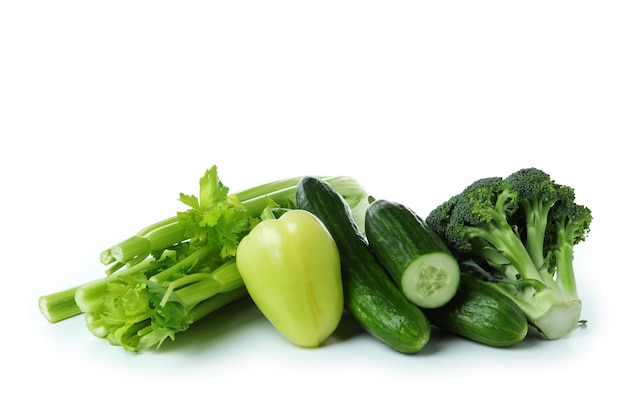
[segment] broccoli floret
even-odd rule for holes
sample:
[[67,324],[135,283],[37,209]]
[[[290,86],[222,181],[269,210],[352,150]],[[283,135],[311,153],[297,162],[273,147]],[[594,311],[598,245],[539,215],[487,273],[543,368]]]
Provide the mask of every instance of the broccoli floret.
[[455,250],[464,253],[482,249],[490,244],[495,246],[505,248],[508,242],[517,243],[517,236],[510,236],[515,233],[508,223],[508,217],[517,210],[517,196],[510,186],[499,177],[490,177],[477,180],[465,189],[457,198],[453,208],[450,213],[450,217],[446,232],[446,238]]
[[569,298],[574,299],[578,297],[573,261],[574,257],[574,246],[585,240],[589,232],[592,219],[592,213],[588,207],[576,203],[572,201],[558,201],[551,210],[551,220],[546,231],[546,262],[548,270],[554,275],[557,284]]
[[549,339],[558,339],[568,334],[580,320],[581,304],[577,294],[573,270],[573,246],[584,239],[589,229],[591,214],[587,208],[574,203],[574,188],[557,184],[544,172],[534,167],[515,172],[508,177],[489,177],[476,180],[462,191],[431,211],[425,222],[445,241],[456,256],[463,268],[481,271],[473,276],[481,276],[501,292],[513,299],[525,312],[530,324],[534,326]]
[[549,219],[549,213],[554,204],[560,201],[568,203],[573,202],[575,197],[573,188],[557,184],[546,172],[536,168],[524,168],[510,175],[505,179],[517,193],[520,209],[515,222],[518,226],[519,231],[523,236],[527,250],[537,268],[544,268],[544,262],[546,254],[544,250],[544,240]]
[[450,221],[450,217],[457,200],[457,196],[453,196],[448,200],[441,204],[437,207],[430,213],[429,220],[429,225],[433,231],[437,234],[441,236],[445,236],[448,225]]

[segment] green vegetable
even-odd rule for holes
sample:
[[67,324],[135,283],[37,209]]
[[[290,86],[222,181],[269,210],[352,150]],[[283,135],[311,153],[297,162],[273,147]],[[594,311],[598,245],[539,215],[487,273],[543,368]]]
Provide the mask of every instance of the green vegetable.
[[[166,338],[174,339],[176,333],[187,329],[191,324],[224,305],[246,296],[247,292],[235,261],[235,256],[239,242],[261,221],[260,216],[267,207],[295,208],[296,187],[301,177],[296,177],[261,185],[237,194],[230,194],[217,176],[217,169],[214,165],[201,179],[199,196],[181,194],[180,199],[189,208],[172,217],[145,228],[137,234],[103,251],[100,258],[106,268],[106,276],[79,286],[39,297],[39,306],[43,315],[52,323],[84,313],[87,328],[95,335],[132,351],[140,351],[153,346],[158,347]],[[364,220],[367,195],[358,182],[349,177],[324,177],[336,186],[351,202],[355,215]]]
[[[127,239],[102,251],[100,255],[101,262],[108,267],[108,271],[114,271],[145,259],[152,252],[165,249],[175,243],[188,239],[194,232],[195,224],[186,217],[193,214],[188,210],[146,227]],[[275,204],[288,208],[295,208],[295,195],[297,184],[302,177],[291,177],[253,187],[233,195],[250,213],[251,217],[258,217],[269,204]],[[367,199],[368,195],[361,185],[355,179],[348,176],[326,176],[321,177],[338,189],[349,204],[359,227],[364,228],[365,211],[369,203]],[[183,203],[194,205],[195,196],[188,196],[181,193],[180,198]],[[210,192],[217,184],[212,185],[207,183],[199,196],[204,200],[201,195]],[[232,255],[233,249],[231,245],[230,250]]]
[[490,346],[501,347],[510,346],[520,342],[526,337],[528,330],[528,322],[524,313],[517,304],[485,282],[470,276],[468,272],[464,272],[457,292],[450,302],[439,308],[423,310],[431,323],[441,329]]
[[366,209],[365,230],[369,245],[374,254],[398,285],[406,297],[417,306],[425,308],[437,308],[447,303],[455,294],[459,286],[460,271],[458,262],[438,235],[434,233],[426,223],[410,209],[402,204],[385,200],[376,200]]
[[463,268],[475,269],[494,288],[511,298],[522,308],[531,324],[544,334],[547,339],[556,339],[567,336],[580,320],[582,304],[577,293],[573,262],[573,246],[586,239],[592,218],[590,209],[575,202],[574,190],[570,187],[555,183],[547,173],[535,168],[528,168],[517,171],[506,178],[490,177],[477,180],[462,191],[434,209],[425,220],[455,253]]
[[289,210],[277,219],[264,220],[240,241],[236,256],[237,265],[250,296],[259,309],[278,331],[294,344],[305,347],[318,347],[332,334],[339,324],[343,310],[343,295],[339,253],[335,242],[322,222],[309,212],[301,210]]
[[345,200],[332,185],[322,179],[314,177],[304,177],[298,184],[296,196],[298,208],[310,211],[324,223],[337,245],[341,260],[341,270],[344,289],[344,305],[347,311],[360,323],[363,328],[376,338],[397,351],[405,353],[415,353],[424,348],[430,338],[431,328],[430,324],[420,309],[409,301],[396,286],[392,279],[371,252],[361,229],[354,220],[349,206]]

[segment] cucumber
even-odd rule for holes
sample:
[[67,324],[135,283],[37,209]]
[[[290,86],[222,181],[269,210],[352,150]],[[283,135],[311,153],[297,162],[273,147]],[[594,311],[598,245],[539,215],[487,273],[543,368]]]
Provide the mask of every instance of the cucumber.
[[516,303],[481,280],[463,272],[457,293],[453,299],[442,307],[435,309],[423,309],[430,322],[435,326],[443,330],[489,346],[502,347],[511,346],[521,341],[526,337],[528,330],[528,322],[526,316]]
[[452,299],[458,289],[460,277],[460,270],[458,262],[446,245],[415,212],[400,203],[384,200],[374,200],[367,209],[365,219],[365,232],[370,248],[409,300],[418,306],[424,308],[436,308],[442,306]]
[[422,311],[405,297],[370,250],[366,239],[355,221],[349,206],[343,197],[325,181],[315,177],[306,176],[301,179],[296,189],[296,199],[298,208],[306,210],[318,217],[326,226],[336,243],[340,254],[345,308],[366,331],[380,341],[399,352],[406,353],[416,353],[425,347],[431,336],[431,325]]

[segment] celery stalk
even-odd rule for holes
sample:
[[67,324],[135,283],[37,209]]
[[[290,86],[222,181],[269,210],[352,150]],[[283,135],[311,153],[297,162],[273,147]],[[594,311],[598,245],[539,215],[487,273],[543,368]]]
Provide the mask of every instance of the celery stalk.
[[50,323],[55,323],[61,321],[79,314],[82,312],[75,301],[75,294],[79,287],[78,286],[40,297],[38,301],[39,308],[42,313]]
[[[176,333],[187,329],[190,324],[232,301],[243,298],[247,293],[233,257],[238,243],[260,219],[261,213],[268,207],[295,208],[295,190],[301,177],[294,177],[261,185],[233,194],[220,183],[215,165],[200,179],[200,197],[181,195],[181,201],[189,207],[186,211],[146,227],[127,239],[102,251],[100,259],[107,268],[105,277],[76,287],[40,297],[39,306],[44,316],[52,323],[83,313],[88,329],[96,336],[107,339],[111,344],[133,351],[139,351],[152,346],[159,346],[167,338],[173,339]],[[350,177],[338,176],[323,177],[344,196],[355,212],[355,218],[364,218],[369,196],[358,182]]]
[[[135,258],[148,256],[152,251],[161,250],[185,239],[184,228],[180,223],[177,216],[173,216],[146,227],[127,239],[102,251],[99,258],[104,265],[108,265],[116,261],[123,263]],[[295,193],[296,187],[301,177],[293,177],[264,184],[233,194],[250,212],[251,216],[258,217],[266,206],[268,198],[276,202],[281,206],[295,205]],[[326,181],[344,196],[355,212],[355,219],[360,226],[363,224],[368,195],[360,184],[353,177],[343,176],[321,176]]]

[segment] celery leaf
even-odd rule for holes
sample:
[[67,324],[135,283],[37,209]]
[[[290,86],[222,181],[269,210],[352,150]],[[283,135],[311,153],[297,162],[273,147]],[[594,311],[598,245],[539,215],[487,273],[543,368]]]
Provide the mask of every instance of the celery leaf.
[[256,222],[252,217],[248,209],[233,195],[228,194],[228,189],[219,179],[215,165],[200,179],[200,197],[196,198],[192,195],[181,194],[181,201],[188,206],[188,210],[177,214],[178,221],[185,227],[187,237],[195,246],[210,245],[215,245],[222,258],[228,258],[234,256],[239,242],[244,235],[248,233]]

